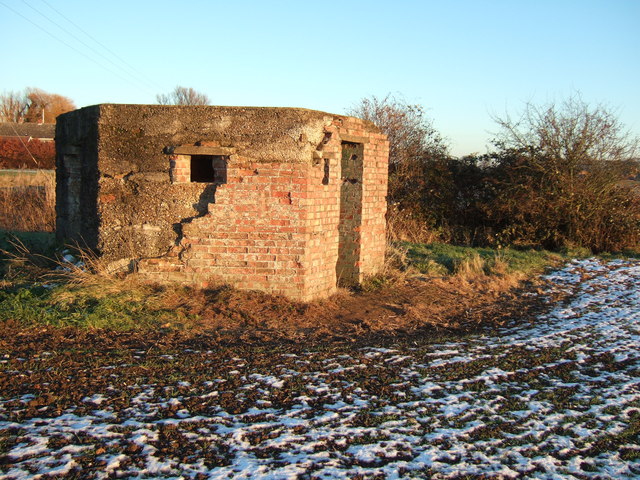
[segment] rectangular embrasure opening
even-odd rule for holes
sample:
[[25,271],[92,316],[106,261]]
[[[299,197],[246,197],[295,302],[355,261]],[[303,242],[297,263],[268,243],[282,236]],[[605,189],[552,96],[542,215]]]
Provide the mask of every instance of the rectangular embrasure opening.
[[219,155],[191,155],[190,164],[190,182],[211,183],[226,183],[227,156]]
[[330,160],[327,158],[324,159],[323,176],[322,183],[323,185],[327,185],[329,184],[330,174]]

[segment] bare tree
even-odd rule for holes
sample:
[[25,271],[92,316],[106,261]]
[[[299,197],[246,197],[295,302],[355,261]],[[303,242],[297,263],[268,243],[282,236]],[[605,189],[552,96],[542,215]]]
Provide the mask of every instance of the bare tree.
[[20,123],[24,121],[26,112],[28,107],[28,101],[25,95],[18,92],[10,91],[0,95],[0,120],[6,122]]
[[390,143],[390,161],[391,171],[401,169],[426,155],[443,154],[447,153],[447,146],[444,140],[426,117],[422,106],[414,104],[408,104],[404,99],[395,97],[390,94],[381,99],[375,96],[361,99],[358,103],[347,110],[348,114],[370,121],[380,128],[383,133],[387,135]]
[[173,91],[167,94],[160,94],[156,95],[156,101],[162,105],[210,105],[210,100],[206,94],[200,93],[189,87],[176,86]]
[[426,117],[422,106],[409,104],[403,99],[388,95],[381,99],[375,96],[362,99],[354,106],[347,110],[348,114],[370,121],[380,128],[382,132],[386,134],[390,142],[389,165],[389,199],[390,203],[403,202],[406,208],[411,204],[415,204],[418,193],[424,182],[424,170],[430,160],[447,156],[447,146],[443,138],[433,126],[431,121]]
[[374,96],[361,99],[358,103],[346,111],[349,114],[374,123],[388,138],[390,143],[388,193],[389,208],[387,217],[390,236],[400,238],[424,239],[429,236],[429,227],[434,223],[424,205],[428,198],[428,191],[432,189],[433,179],[429,172],[435,171],[433,166],[448,157],[448,149],[445,141],[426,116],[422,106],[409,104],[403,99],[388,95],[382,99]]
[[55,123],[56,117],[61,114],[75,109],[76,107],[73,101],[67,97],[57,94],[52,94],[37,88],[29,87],[23,93],[15,92],[6,93],[0,96],[0,117],[3,121],[20,123],[22,122],[45,123]]

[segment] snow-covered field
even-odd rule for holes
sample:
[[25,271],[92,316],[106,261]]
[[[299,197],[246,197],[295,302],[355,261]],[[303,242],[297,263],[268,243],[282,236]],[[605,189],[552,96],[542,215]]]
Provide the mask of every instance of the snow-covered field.
[[[138,381],[118,382],[118,365],[113,365],[113,383],[92,391],[77,404],[56,413],[44,406],[41,415],[24,415],[25,406],[36,397],[8,398],[0,394],[0,478],[41,478],[45,474],[81,478],[316,479],[345,478],[616,478],[640,478],[640,321],[640,262],[581,260],[550,276],[551,288],[569,293],[566,302],[534,321],[443,344],[405,342],[394,348],[320,349],[296,353],[266,352],[269,363],[235,356],[213,367],[206,360],[216,352],[197,352],[202,365],[180,379],[174,375],[147,384],[141,372]],[[26,375],[4,369],[0,374]],[[178,361],[170,356],[156,361]]]

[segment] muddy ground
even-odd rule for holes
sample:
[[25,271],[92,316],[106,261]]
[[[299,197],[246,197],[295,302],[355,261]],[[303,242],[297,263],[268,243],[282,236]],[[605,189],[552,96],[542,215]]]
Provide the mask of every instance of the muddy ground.
[[7,321],[0,328],[0,473],[1,479],[103,478],[265,479],[504,478],[631,479],[640,474],[639,296],[640,265],[636,262],[574,262],[543,285],[527,285],[515,291],[457,280],[413,280],[390,289],[356,295],[345,293],[333,299],[304,306],[269,297],[226,290],[203,292],[181,301],[200,315],[200,323],[189,331],[120,332],[83,329],[25,328]]
[[40,358],[42,352],[52,352],[46,371],[33,371],[18,383],[13,375],[0,375],[0,391],[7,396],[55,390],[54,397],[77,389],[81,391],[96,372],[95,367],[115,362],[126,364],[141,352],[154,356],[190,351],[216,351],[221,357],[272,351],[300,351],[318,348],[325,350],[368,347],[390,347],[398,344],[409,345],[416,339],[421,343],[437,343],[462,338],[480,331],[489,331],[511,325],[525,325],[550,308],[563,296],[560,292],[544,292],[543,280],[526,281],[514,287],[496,283],[496,279],[482,278],[471,281],[454,278],[414,277],[371,292],[356,292],[345,290],[326,300],[305,304],[256,292],[245,292],[229,289],[189,291],[190,296],[175,296],[175,306],[188,309],[190,313],[198,316],[198,323],[180,331],[168,325],[155,330],[121,331],[67,327],[25,327],[13,321],[0,322],[0,355],[9,360]]
[[199,317],[198,324],[191,330],[199,342],[225,345],[242,344],[263,345],[267,342],[318,344],[338,343],[351,344],[391,343],[414,335],[433,336],[464,335],[482,328],[503,326],[513,321],[525,321],[547,308],[551,297],[533,295],[542,291],[540,280],[517,283],[495,277],[480,277],[470,280],[453,277],[435,278],[416,276],[367,292],[355,292],[344,289],[329,299],[306,304],[293,303],[286,299],[255,292],[242,292],[229,289],[195,291],[187,298],[176,298],[176,305]]

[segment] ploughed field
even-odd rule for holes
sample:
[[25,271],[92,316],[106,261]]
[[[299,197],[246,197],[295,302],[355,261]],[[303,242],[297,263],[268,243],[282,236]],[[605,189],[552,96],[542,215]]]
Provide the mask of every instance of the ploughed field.
[[28,331],[5,328],[14,338],[3,338],[0,368],[0,478],[251,478],[255,479],[316,478],[638,478],[640,474],[640,262],[621,260],[605,262],[592,259],[573,262],[548,277],[546,294],[564,298],[542,314],[470,335],[435,339],[419,334],[372,345],[338,343],[241,345],[214,344],[198,337],[155,336],[152,344],[143,335],[92,331],[78,335],[33,327]]

